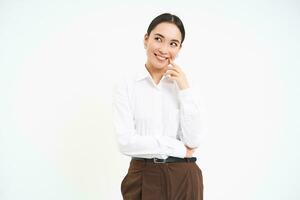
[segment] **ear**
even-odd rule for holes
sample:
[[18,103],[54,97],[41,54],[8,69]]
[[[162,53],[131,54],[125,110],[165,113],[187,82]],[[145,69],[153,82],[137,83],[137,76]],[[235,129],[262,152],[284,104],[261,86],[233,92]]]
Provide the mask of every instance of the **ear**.
[[144,35],[144,48],[146,49],[148,42],[149,37],[147,33]]

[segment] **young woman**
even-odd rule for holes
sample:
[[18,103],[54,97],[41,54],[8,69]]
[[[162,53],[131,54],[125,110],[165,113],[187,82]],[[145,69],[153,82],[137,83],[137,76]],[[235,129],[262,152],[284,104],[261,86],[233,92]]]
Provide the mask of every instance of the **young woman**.
[[176,16],[168,13],[164,13],[153,19],[148,28],[147,32],[144,37],[144,46],[146,51],[147,59],[145,65],[141,65],[141,71],[117,84],[114,93],[114,120],[118,143],[120,151],[124,154],[132,157],[128,171],[121,184],[121,191],[124,200],[203,200],[203,186],[202,173],[196,162],[196,157],[192,156],[199,144],[202,133],[200,118],[200,110],[192,95],[192,90],[183,69],[173,62],[178,54],[182,46],[185,36],[185,30],[182,21]]

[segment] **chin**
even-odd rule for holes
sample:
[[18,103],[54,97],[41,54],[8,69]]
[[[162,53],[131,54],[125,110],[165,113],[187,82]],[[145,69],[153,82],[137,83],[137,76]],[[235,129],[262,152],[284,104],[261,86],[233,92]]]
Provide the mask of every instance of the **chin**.
[[153,68],[159,69],[163,69],[166,65],[161,63],[152,63],[150,64],[154,67]]
[[162,62],[156,61],[156,59],[155,59],[151,61],[150,60],[151,65],[155,68],[158,69],[162,69],[166,67],[168,63],[166,62]]

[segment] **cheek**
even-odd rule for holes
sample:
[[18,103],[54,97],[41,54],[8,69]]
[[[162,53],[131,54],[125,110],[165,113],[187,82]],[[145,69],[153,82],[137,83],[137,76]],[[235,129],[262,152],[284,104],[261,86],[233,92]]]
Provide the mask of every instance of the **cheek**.
[[159,48],[159,45],[154,43],[151,43],[151,45],[149,47],[150,50],[153,51],[154,51]]
[[152,45],[148,45],[147,51],[147,55],[149,55],[149,56],[153,54],[156,48],[155,45],[151,44]]
[[175,50],[171,51],[170,50],[170,54],[173,59],[175,59],[178,53],[178,51],[177,50],[173,51]]
[[147,54],[148,58],[150,56],[152,56],[153,52],[153,50],[152,49],[148,47],[147,50]]

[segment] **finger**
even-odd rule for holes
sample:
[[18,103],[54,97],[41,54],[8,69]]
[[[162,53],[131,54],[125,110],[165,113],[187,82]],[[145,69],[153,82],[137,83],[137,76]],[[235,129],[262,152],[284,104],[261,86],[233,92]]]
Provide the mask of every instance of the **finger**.
[[172,66],[168,66],[168,70],[171,70],[176,72],[180,74],[181,73],[179,69]]
[[179,67],[174,61],[173,59],[170,59],[170,64],[175,67]]
[[172,65],[171,62],[170,62],[167,67],[169,68],[167,69],[178,71],[176,72],[180,73],[180,70],[177,65],[173,63]]
[[173,62],[173,58],[171,57],[169,58],[168,59],[170,64],[174,63]]
[[170,65],[179,72],[183,71],[181,70],[181,66],[180,68],[176,63],[175,65],[174,60],[170,59],[169,60],[169,64],[168,67]]
[[173,66],[171,63],[171,59],[169,57],[168,59],[168,63],[167,68],[172,68]]
[[165,74],[168,75],[168,74],[172,76],[173,78],[173,76],[178,77],[179,77],[179,73],[173,69],[168,69],[170,70],[167,70]]
[[172,58],[168,58],[168,64],[171,64]]

